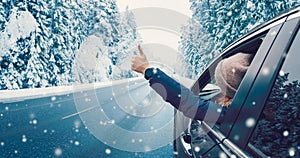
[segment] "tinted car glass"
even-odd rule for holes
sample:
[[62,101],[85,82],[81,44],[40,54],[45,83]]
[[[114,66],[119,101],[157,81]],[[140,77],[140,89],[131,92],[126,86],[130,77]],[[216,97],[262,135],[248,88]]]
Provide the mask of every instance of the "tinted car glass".
[[287,157],[292,156],[299,157],[300,155],[299,151],[300,147],[300,81],[299,83],[300,77],[299,69],[300,65],[299,61],[300,57],[300,52],[299,54],[300,46],[299,44],[300,40],[300,33],[299,31],[294,40],[289,52],[286,57],[285,61],[281,69],[278,74],[270,95],[265,105],[263,112],[260,117],[259,121],[256,127],[248,145],[251,149],[260,155],[276,157]]

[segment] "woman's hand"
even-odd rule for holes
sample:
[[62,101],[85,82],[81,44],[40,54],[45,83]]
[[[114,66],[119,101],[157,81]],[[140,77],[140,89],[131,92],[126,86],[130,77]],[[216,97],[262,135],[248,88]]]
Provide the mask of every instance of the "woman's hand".
[[150,68],[150,66],[145,54],[141,48],[139,44],[138,46],[139,54],[141,55],[137,56],[134,56],[132,59],[131,69],[139,73],[140,73],[144,74],[146,69],[149,68]]

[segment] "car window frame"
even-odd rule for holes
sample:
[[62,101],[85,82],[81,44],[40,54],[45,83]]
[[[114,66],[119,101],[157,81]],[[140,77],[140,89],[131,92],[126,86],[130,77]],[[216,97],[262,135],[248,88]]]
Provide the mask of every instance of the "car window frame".
[[225,134],[223,135],[229,136],[230,133],[233,127],[232,125],[237,121],[238,116],[240,113],[244,105],[244,102],[249,94],[258,74],[259,70],[263,64],[265,59],[277,37],[278,32],[279,33],[282,26],[286,19],[286,17],[281,19],[277,21],[259,31],[260,35],[267,31],[266,37],[265,38],[259,49],[254,57],[254,58],[251,65],[245,75],[237,91],[233,101],[229,108],[224,120],[220,127],[220,130]]

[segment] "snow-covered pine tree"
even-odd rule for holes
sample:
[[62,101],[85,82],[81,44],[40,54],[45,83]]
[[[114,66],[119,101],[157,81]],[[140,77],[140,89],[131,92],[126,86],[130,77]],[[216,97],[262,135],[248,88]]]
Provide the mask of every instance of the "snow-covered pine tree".
[[[9,63],[14,63],[14,58],[17,57],[17,61],[21,61],[22,65],[22,71],[14,64],[8,70],[8,67],[2,66],[0,72],[1,79],[9,78],[13,78],[17,81],[12,81],[6,82],[7,86],[0,87],[3,89],[11,89],[28,88],[53,86],[67,84],[69,81],[69,72],[73,54],[72,49],[77,43],[69,39],[73,28],[70,22],[71,16],[66,14],[73,10],[63,7],[62,1],[46,1],[48,2],[40,1],[29,0],[25,1],[9,1],[6,5],[6,11],[9,15],[9,20],[6,24],[5,29],[1,34],[8,37],[3,43],[11,43],[11,47],[7,48],[5,52],[1,52],[2,59],[6,59],[8,65],[12,65]],[[12,70],[18,71],[21,75],[11,77]],[[8,85],[21,80],[19,84],[12,87]],[[12,30],[10,25],[18,25],[16,29]],[[35,26],[30,28],[26,25],[35,24]],[[24,52],[28,58],[23,58]],[[76,34],[76,38],[80,37],[80,34]],[[30,50],[25,52],[23,49]]]
[[10,16],[8,16],[9,20],[6,25],[6,28],[0,33],[2,38],[1,45],[0,61],[1,61],[0,73],[1,81],[1,89],[17,89],[20,87],[27,86],[27,83],[24,82],[24,75],[26,75],[27,64],[28,64],[31,57],[31,53],[34,49],[35,40],[34,35],[35,37],[35,30],[37,25],[31,13],[24,9],[24,5],[19,3],[18,4],[19,8],[15,7],[10,7],[12,8],[7,7],[6,9],[10,9]]
[[128,6],[125,11],[121,14],[121,19],[119,27],[119,31],[120,39],[119,43],[117,47],[117,55],[118,59],[114,67],[113,68],[113,73],[112,77],[114,80],[118,79],[134,77],[138,75],[132,71],[131,68],[131,60],[132,56],[138,54],[137,50],[137,46],[141,43],[141,38],[137,31],[137,27],[135,19],[134,14],[128,10]]
[[[136,30],[136,25],[134,16],[131,12],[127,10],[123,13],[114,12],[109,5],[105,5],[105,7],[108,7],[107,12],[99,11],[101,12],[96,14],[100,17],[108,14],[113,15],[114,18],[110,19],[101,19],[99,23],[95,23],[89,37],[84,41],[82,47],[80,48],[76,58],[76,62],[74,65],[73,74],[76,82],[83,83],[88,83],[99,82],[109,80],[114,80],[136,76],[137,75],[130,70],[130,63],[132,55],[137,53],[137,44],[141,41],[139,36]],[[90,47],[89,51],[87,51],[86,47]],[[87,64],[86,58],[90,59]],[[101,6],[104,6],[103,3],[100,3]],[[99,41],[96,43],[92,42],[94,41]]]
[[[109,80],[125,78],[119,73],[119,64],[122,63],[124,57],[128,56],[127,53],[131,53],[128,47],[135,41],[136,36],[128,36],[131,32],[128,30],[136,28],[132,27],[128,27],[124,22],[123,17],[118,11],[115,1],[108,1],[105,3],[100,1],[91,2],[97,7],[88,15],[95,15],[89,18],[96,22],[94,22],[91,27],[88,38],[84,41],[82,46],[79,50],[74,64],[73,75],[76,82],[83,83],[88,83],[99,82]],[[88,64],[85,58],[90,58],[91,60]],[[125,33],[121,30],[126,30],[130,32]],[[86,51],[87,47],[90,47],[90,51]],[[128,18],[127,23],[131,21]],[[99,41],[96,43],[91,41]],[[116,70],[116,73],[112,72]]]
[[234,1],[232,0],[228,1],[218,0],[190,0],[191,4],[191,9],[193,13],[192,18],[187,26],[183,27],[182,34],[181,45],[178,50],[184,54],[190,73],[186,74],[186,75],[192,78],[196,78],[204,69],[207,65],[214,58],[230,43],[246,33],[251,29],[260,24],[274,17],[279,13],[300,4],[299,0],[271,0],[273,1],[265,0],[238,0]]
[[[191,78],[196,78],[204,66],[208,64],[209,60],[203,60],[208,58],[205,56],[210,56],[209,52],[210,53],[214,47],[213,38],[210,37],[209,34],[204,34],[202,30],[203,30],[202,25],[192,19],[190,19],[187,26],[185,26],[181,29],[183,30],[181,38],[181,43],[179,47],[180,52],[183,53],[184,57],[185,68],[184,69],[189,71],[185,71],[181,72],[183,76],[187,76]],[[208,53],[203,53],[203,52],[207,52]],[[180,60],[182,59],[177,59]]]

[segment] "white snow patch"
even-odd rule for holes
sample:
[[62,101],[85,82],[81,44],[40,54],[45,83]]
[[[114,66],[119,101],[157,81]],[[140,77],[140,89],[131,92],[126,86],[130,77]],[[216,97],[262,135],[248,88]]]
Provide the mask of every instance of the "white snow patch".
[[12,14],[11,14],[8,22],[5,27],[6,29],[2,32],[0,32],[0,56],[2,56],[7,53],[10,47],[16,43],[17,39],[27,37],[29,36],[31,32],[35,31],[37,28],[38,24],[35,19],[29,11],[18,11],[16,7],[12,9]]
[[12,102],[16,102],[29,99],[33,99],[40,98],[56,96],[70,94],[72,94],[76,92],[85,91],[104,88],[109,87],[113,86],[111,85],[117,86],[122,84],[126,84],[126,86],[129,82],[133,82],[137,81],[142,82],[146,82],[144,78],[140,77],[141,78],[130,78],[121,80],[104,82],[91,84],[83,84],[71,86],[47,87],[45,88],[25,89],[13,90],[5,90],[1,91],[0,96],[0,102],[10,103]]
[[17,11],[17,8],[15,8],[14,7],[13,12],[10,17],[10,20],[7,25],[6,28],[7,33],[10,34],[10,43],[12,43],[16,42],[17,39],[21,37],[25,37],[29,36],[31,32],[35,31],[38,25],[35,19],[30,12],[26,11]]
[[79,77],[80,78],[86,78],[87,81],[91,77],[96,77],[97,79],[101,79],[101,81],[108,81],[108,79],[106,75],[108,70],[111,63],[111,61],[108,56],[107,51],[105,47],[102,43],[102,39],[94,35],[91,35],[83,42],[79,50],[78,49],[78,54],[75,61],[74,68],[73,67],[75,76]]

